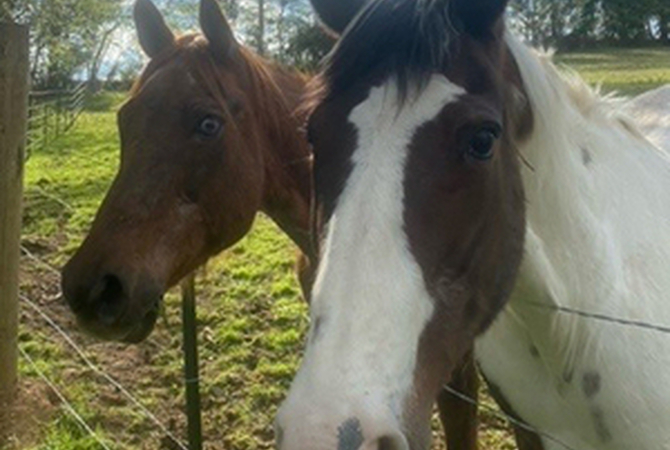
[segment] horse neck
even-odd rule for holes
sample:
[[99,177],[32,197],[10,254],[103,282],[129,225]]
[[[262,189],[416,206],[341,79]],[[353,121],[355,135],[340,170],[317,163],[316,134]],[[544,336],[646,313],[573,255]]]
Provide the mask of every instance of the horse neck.
[[262,209],[289,237],[309,258],[313,256],[309,230],[311,186],[311,153],[306,141],[301,134],[302,118],[294,113],[297,109],[306,89],[306,80],[302,75],[294,73],[275,65],[258,60],[250,64],[250,72],[259,83],[254,89],[260,94],[257,109],[257,121],[265,168],[265,189]]
[[630,281],[629,258],[637,251],[634,234],[656,227],[655,234],[661,230],[652,223],[640,224],[640,217],[651,217],[662,210],[670,220],[670,208],[649,202],[649,194],[659,190],[653,184],[664,177],[660,172],[664,164],[645,140],[635,133],[607,102],[599,98],[581,82],[559,74],[551,64],[543,61],[528,48],[512,38],[507,41],[519,68],[533,118],[533,129],[529,137],[519,145],[519,152],[528,164],[521,169],[527,201],[525,254],[515,289],[507,309],[523,327],[543,354],[550,355],[548,368],[559,377],[561,373],[570,373],[582,358],[586,342],[594,343],[592,332],[600,325],[571,314],[555,314],[555,307],[561,307],[627,317],[631,302],[644,304],[646,299],[638,299]]
[[670,260],[670,205],[667,201],[667,193],[670,189],[670,159],[638,133],[633,124],[610,102],[598,97],[581,82],[557,73],[553,67],[519,44],[512,43],[511,48],[520,69],[534,119],[532,136],[518,149],[532,168],[525,168],[522,175],[527,198],[527,216],[526,251],[517,286],[510,305],[535,336],[554,337],[551,342],[560,344],[562,357],[572,361],[578,357],[579,348],[595,325],[570,314],[552,314],[532,303],[541,303],[552,308],[559,306],[629,318],[631,305],[636,305],[636,316],[652,321],[670,317],[665,294],[670,288],[670,281],[663,269]]
[[[603,143],[596,142],[582,143],[588,138],[579,135],[587,118],[577,110],[567,93],[565,82],[550,64],[543,62],[537,54],[511,37],[509,42],[523,81],[524,88],[533,117],[533,132],[519,145],[519,152],[527,164],[522,166],[522,176],[528,204],[527,219],[528,227],[545,239],[565,239],[574,226],[574,220],[582,218],[589,205],[579,201],[583,196],[585,189],[589,189],[585,159],[592,158],[593,147],[599,148]],[[570,219],[567,224],[562,219]]]
[[617,293],[628,290],[623,272],[632,253],[637,251],[631,235],[643,229],[662,240],[665,230],[653,222],[645,223],[644,217],[670,218],[670,209],[660,201],[660,184],[670,189],[667,159],[639,134],[631,124],[607,101],[597,97],[583,82],[558,73],[552,64],[543,61],[525,46],[512,39],[509,44],[520,69],[534,119],[534,129],[528,140],[520,146],[519,151],[530,165],[522,174],[528,203],[526,259],[521,274],[521,286],[531,286],[531,291],[515,298],[531,296],[542,302],[601,311],[620,297]]

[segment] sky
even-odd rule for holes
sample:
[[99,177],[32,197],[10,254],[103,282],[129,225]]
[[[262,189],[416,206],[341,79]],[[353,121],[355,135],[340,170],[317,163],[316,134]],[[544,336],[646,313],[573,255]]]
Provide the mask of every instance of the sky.
[[[122,27],[116,32],[102,64],[99,77],[106,80],[109,73],[115,65],[120,64],[119,69],[132,68],[139,70],[148,60],[140,48],[133,22]],[[176,0],[153,0],[158,8],[167,16],[166,20],[175,33],[184,33],[197,30],[198,25],[197,10],[197,0],[191,0],[185,5],[189,10],[185,12],[183,8],[175,8]],[[125,13],[131,18],[134,0],[124,0]],[[243,42],[246,37],[236,30],[236,37]],[[189,7],[192,1],[193,7]]]

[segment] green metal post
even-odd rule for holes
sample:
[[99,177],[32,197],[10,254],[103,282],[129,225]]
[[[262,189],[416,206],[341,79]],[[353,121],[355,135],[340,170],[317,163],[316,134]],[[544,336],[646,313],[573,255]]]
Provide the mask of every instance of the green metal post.
[[185,375],[186,403],[188,427],[188,437],[190,450],[202,450],[201,412],[199,386],[198,349],[197,344],[197,331],[195,297],[195,277],[192,273],[181,283],[182,296],[183,338],[183,343],[185,363]]

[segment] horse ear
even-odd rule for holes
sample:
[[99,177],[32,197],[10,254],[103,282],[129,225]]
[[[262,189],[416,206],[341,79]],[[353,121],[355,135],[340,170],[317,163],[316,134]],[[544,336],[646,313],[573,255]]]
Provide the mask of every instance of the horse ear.
[[200,22],[201,28],[210,45],[212,51],[217,59],[222,60],[228,59],[239,48],[233,32],[219,5],[216,0],[201,0],[200,5]]
[[356,15],[369,0],[310,0],[313,7],[322,23],[336,35],[340,35]]
[[475,37],[485,37],[491,35],[494,31],[497,22],[502,17],[509,0],[454,0],[452,4],[453,17],[462,25],[464,31]]
[[174,45],[174,36],[166,24],[161,14],[151,0],[137,0],[134,6],[133,14],[140,44],[147,56],[153,58],[164,50]]

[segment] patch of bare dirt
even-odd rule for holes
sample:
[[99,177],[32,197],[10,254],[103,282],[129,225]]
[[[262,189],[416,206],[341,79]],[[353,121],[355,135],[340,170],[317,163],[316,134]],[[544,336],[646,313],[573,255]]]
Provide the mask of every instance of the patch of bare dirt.
[[30,447],[39,444],[44,426],[48,424],[58,407],[58,401],[53,396],[49,387],[44,383],[34,380],[24,380],[19,383],[15,399],[12,404],[3,408],[1,414],[5,414],[0,422],[9,424],[7,429],[0,433],[0,441],[5,440],[2,450],[17,450]]
[[[129,345],[101,342],[80,332],[72,314],[61,295],[59,274],[29,256],[23,255],[20,275],[22,296],[34,304],[65,332],[98,368],[115,380],[141,402],[172,433],[183,441],[185,434],[185,418],[183,412],[183,398],[174,394],[181,391],[182,373],[176,369],[173,374],[156,364],[154,360],[173,345],[171,335],[180,331],[178,323],[168,327],[161,323],[148,340],[138,345]],[[71,387],[81,390],[84,385],[89,399],[85,407],[92,419],[89,425],[105,430],[105,434],[140,449],[174,449],[179,447],[118,388],[97,371],[88,366],[64,338],[29,302],[21,300],[20,337],[21,342],[46,342],[57,347],[61,353],[56,361],[48,361],[59,365],[57,386],[67,398]],[[0,450],[21,450],[39,444],[45,429],[61,405],[48,388],[32,379],[24,379],[16,401],[15,422],[20,432],[11,432],[8,446],[3,447],[0,441]],[[29,251],[37,258],[49,252],[50,244],[41,242],[31,243]]]

